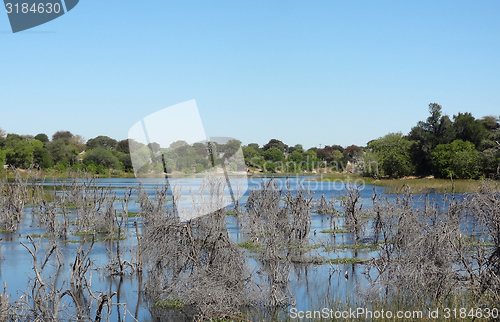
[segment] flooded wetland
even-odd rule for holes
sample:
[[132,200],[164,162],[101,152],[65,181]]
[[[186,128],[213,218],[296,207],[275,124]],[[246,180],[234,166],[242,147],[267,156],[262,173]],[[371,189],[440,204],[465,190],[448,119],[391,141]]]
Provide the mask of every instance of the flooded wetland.
[[221,198],[227,182],[217,177],[170,179],[105,179],[79,174],[67,179],[40,178],[35,172],[28,172],[27,176],[2,181],[0,206],[1,244],[0,278],[5,289],[1,299],[1,317],[3,321],[91,320],[128,321],[255,321],[294,320],[290,312],[391,305],[410,307],[440,303],[496,303],[499,289],[500,198],[495,187],[485,182],[480,193],[415,195],[407,191],[401,194],[384,194],[384,187],[327,182],[307,181],[308,177],[249,177],[247,190],[235,189],[237,202],[227,206]]

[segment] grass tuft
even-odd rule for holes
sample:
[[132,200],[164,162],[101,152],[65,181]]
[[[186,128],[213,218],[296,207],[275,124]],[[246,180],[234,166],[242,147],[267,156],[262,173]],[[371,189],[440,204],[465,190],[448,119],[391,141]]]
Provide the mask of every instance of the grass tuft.
[[[140,212],[130,212],[129,210],[128,214],[128,218],[131,218],[140,217]],[[123,213],[120,213],[116,215],[119,217],[123,217]]]
[[331,234],[335,233],[336,234],[349,233],[349,231],[345,229],[326,229],[328,230],[324,230],[320,231],[320,233]]
[[176,298],[172,299],[158,300],[153,306],[154,308],[166,310],[181,310],[183,309],[185,305],[180,299]]
[[328,252],[334,250],[348,249],[353,250],[359,250],[363,249],[376,250],[380,249],[380,247],[377,243],[377,245],[371,244],[360,244],[356,243],[356,244],[347,245],[345,244],[341,244],[335,245],[325,246],[324,251]]
[[368,261],[369,259],[350,258],[345,258],[338,258],[330,259],[330,263],[335,264],[361,264]]
[[253,242],[249,240],[247,241],[242,243],[238,243],[237,246],[243,248],[244,248],[250,251],[254,252],[258,251],[261,245],[258,243]]

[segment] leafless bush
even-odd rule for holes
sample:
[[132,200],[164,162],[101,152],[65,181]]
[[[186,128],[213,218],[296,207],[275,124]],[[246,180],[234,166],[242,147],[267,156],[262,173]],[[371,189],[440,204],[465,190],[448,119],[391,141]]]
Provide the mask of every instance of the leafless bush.
[[10,307],[9,309],[9,295],[7,295],[7,284],[8,283],[4,282],[4,287],[3,294],[0,294],[0,321],[5,321],[8,319]]
[[361,237],[367,222],[366,218],[366,214],[362,210],[360,204],[361,200],[361,196],[359,192],[359,186],[355,185],[353,186],[349,185],[348,187],[346,184],[346,195],[342,203],[344,210],[345,221],[344,223],[346,227],[349,231],[355,235],[357,241],[359,241]]
[[320,214],[332,214],[337,213],[337,210],[335,206],[335,199],[333,199],[333,195],[331,200],[329,200],[322,194],[321,198],[317,199],[315,202],[316,212]]
[[49,243],[49,247],[43,254],[41,237],[37,243],[28,235],[29,245],[20,242],[32,256],[34,277],[28,278],[27,289],[20,298],[12,302],[10,298],[6,293],[7,285],[4,283],[4,293],[0,295],[0,321],[87,321],[91,320],[99,321],[103,318],[107,320],[112,312],[112,306],[123,306],[125,314],[129,314],[131,318],[135,320],[126,309],[126,303],[113,303],[112,299],[116,292],[106,293],[99,291],[92,291],[92,275],[90,271],[92,262],[89,256],[93,243],[84,251],[82,244],[77,252],[75,259],[70,271],[71,277],[69,281],[69,288],[65,288],[66,281],[59,284],[58,280],[61,273],[61,262],[59,262],[59,268],[54,276],[46,276],[44,272],[46,268],[52,261],[52,256],[57,253],[57,245]]
[[63,299],[67,295],[72,296],[69,290],[63,292],[62,288],[57,289],[55,281],[51,284],[43,277],[43,272],[52,255],[56,250],[57,246],[53,245],[47,253],[41,265],[38,262],[40,247],[41,249],[41,237],[36,245],[34,241],[28,234],[28,238],[31,244],[31,248],[26,245],[22,242],[21,243],[31,255],[33,260],[33,269],[35,277],[29,279],[28,284],[30,291],[25,293],[19,304],[25,312],[17,312],[18,315],[26,314],[36,320],[45,320],[49,321],[58,320],[61,306],[65,306]]
[[492,247],[479,247],[474,257],[477,262],[475,266],[477,267],[476,279],[479,292],[483,293],[487,292],[493,294],[496,299],[500,301],[500,194],[498,185],[490,182],[484,182],[477,193],[469,194],[467,200],[469,204],[470,212],[478,226],[474,228],[474,233],[483,238],[480,240],[492,242]]
[[280,306],[285,307],[294,301],[293,297],[288,288],[292,262],[297,260],[302,254],[301,249],[308,244],[311,225],[310,209],[312,205],[312,194],[302,187],[297,187],[295,196],[291,191],[288,183],[285,191],[279,189],[276,181],[270,180],[262,183],[260,189],[252,189],[246,204],[246,212],[244,222],[244,229],[250,236],[252,242],[259,244],[259,269],[267,278],[268,304],[274,307]]
[[[249,294],[250,276],[247,270],[246,258],[243,253],[229,238],[226,227],[225,215],[222,210],[222,194],[225,182],[217,178],[208,176],[200,189],[200,194],[194,198],[191,217],[183,209],[179,209],[180,214],[194,219],[181,221],[179,213],[167,205],[167,196],[168,186],[157,187],[154,197],[148,198],[144,190],[139,191],[139,199],[144,224],[141,243],[144,262],[148,269],[148,275],[145,289],[147,297],[152,304],[179,300],[191,314],[198,316],[200,319],[216,315],[221,316],[239,313],[243,306],[249,304]],[[199,217],[199,214],[203,214],[212,209],[220,209],[207,215]],[[178,193],[173,200],[181,200]],[[204,195],[201,190],[211,192]],[[178,191],[174,186],[174,194]]]
[[108,233],[114,231],[114,224],[115,214],[114,203],[116,196],[114,192],[108,187],[100,187],[96,178],[87,173],[82,173],[78,172],[73,175],[72,179],[69,183],[61,182],[60,187],[61,191],[58,200],[64,214],[71,209],[75,209],[75,225],[79,233],[90,233],[101,232]]
[[2,183],[2,189],[0,199],[0,225],[1,229],[12,232],[17,230],[19,224],[24,213],[24,208],[29,199],[29,195],[27,187],[28,178],[23,178],[17,169],[14,169],[14,179],[11,184],[6,181]]
[[426,197],[423,209],[417,209],[414,204],[413,196],[407,186],[404,193],[398,196],[394,202],[390,202],[374,195],[373,202],[373,210],[375,214],[374,227],[374,232],[381,248],[379,255],[372,263],[378,268],[380,273],[376,281],[376,285],[383,285],[388,289],[410,292],[414,298],[439,300],[460,289],[475,292],[480,271],[483,271],[484,245],[475,243],[471,240],[469,228],[472,224],[471,218],[477,216],[478,212],[471,201],[475,198],[484,198],[483,194],[474,195],[473,199],[465,199],[461,202],[457,202],[454,196],[445,196],[441,206]]

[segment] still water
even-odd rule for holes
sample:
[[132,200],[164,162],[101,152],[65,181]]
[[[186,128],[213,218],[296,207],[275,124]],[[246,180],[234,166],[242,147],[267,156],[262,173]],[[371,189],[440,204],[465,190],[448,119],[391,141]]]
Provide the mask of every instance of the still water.
[[[373,270],[369,273],[364,272],[365,265],[358,264],[340,265],[336,264],[314,265],[295,264],[292,268],[290,289],[295,299],[295,307],[299,310],[307,310],[318,309],[327,298],[336,298],[354,302],[359,295],[368,290],[369,283],[366,274],[373,276]],[[93,260],[92,289],[107,292],[118,292],[113,302],[126,303],[127,315],[123,307],[113,307],[111,321],[123,319],[130,320],[151,321],[152,319],[148,305],[141,297],[142,281],[134,274],[128,274],[122,277],[107,277],[102,273],[112,254],[114,242],[96,242],[89,256]],[[0,233],[1,243],[0,278],[1,284],[8,283],[7,292],[13,300],[19,298],[26,290],[28,277],[34,278],[32,257],[19,242],[29,243],[26,234],[43,234],[45,230],[31,214],[28,206],[19,229],[14,233]],[[298,187],[302,186],[311,190],[316,200],[323,195],[328,199],[335,199],[336,208],[341,210],[340,197],[345,194],[346,185],[342,183],[307,181],[312,177],[296,176],[291,178],[275,177],[278,186],[285,189],[287,179],[292,192]],[[355,239],[349,234],[324,234],[319,232],[330,228],[330,214],[318,214],[313,212],[310,239],[310,245],[323,244],[353,244]],[[58,271],[54,261],[44,272],[46,278],[58,278],[61,282],[69,279],[72,262],[80,244],[61,241],[58,246],[63,255],[64,264]],[[148,194],[152,196],[157,185],[166,184],[160,179],[99,179],[98,184],[102,187],[111,187],[119,197],[123,197],[126,188],[142,185],[148,190]],[[377,256],[377,252],[368,249],[355,251],[351,250],[339,250],[327,252],[319,248],[310,251],[309,255],[328,258],[353,257],[368,259]],[[203,180],[199,178],[170,179],[170,185],[180,186],[183,193],[179,207],[190,207],[190,190],[197,191]],[[125,230],[126,239],[120,243],[125,250],[125,257],[129,259],[137,240],[135,234],[134,221],[140,222],[140,218],[128,218]],[[383,188],[370,185],[360,185],[363,208],[371,205],[374,192],[392,201],[397,196],[384,194]],[[230,238],[237,243],[246,241],[246,235],[242,233],[236,216],[227,216],[227,227]],[[240,206],[244,206],[251,189],[259,188],[262,182],[271,179],[266,177],[249,177],[245,184],[242,180],[241,186],[248,186],[240,194]],[[444,207],[442,194],[414,195],[414,207],[423,207],[426,197]],[[132,201],[129,206],[130,212],[140,212],[140,205]],[[248,253],[250,270],[256,265],[255,259]],[[343,217],[335,218],[337,227],[342,227]],[[44,184],[48,186],[56,185],[60,183],[47,180]],[[68,239],[77,240],[82,237],[75,236],[70,233]],[[45,251],[47,243],[42,239],[42,250]],[[349,278],[344,278],[347,271]],[[116,207],[120,209],[119,200]]]

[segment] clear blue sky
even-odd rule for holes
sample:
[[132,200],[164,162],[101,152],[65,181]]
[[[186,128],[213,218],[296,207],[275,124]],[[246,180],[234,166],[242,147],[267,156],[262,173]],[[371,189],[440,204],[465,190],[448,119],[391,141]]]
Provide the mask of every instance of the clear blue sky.
[[500,1],[220,1],[152,1],[82,0],[76,8],[60,18],[25,32],[11,34],[7,14],[0,14],[0,127],[9,132],[34,135],[43,132],[51,136],[56,130],[69,130],[88,139],[100,135],[125,140],[129,128],[142,118],[163,108],[192,99],[196,100],[208,136],[229,136],[239,139],[245,144],[256,142],[262,145],[273,137],[291,145],[301,143],[307,148],[321,144],[360,145],[391,132],[407,133],[415,123],[428,117],[427,105],[432,102],[440,103],[450,116],[467,110],[477,117],[500,113]]

